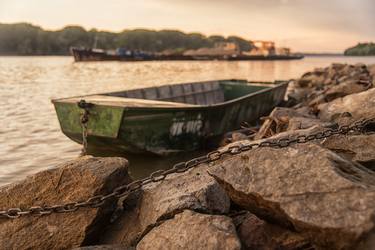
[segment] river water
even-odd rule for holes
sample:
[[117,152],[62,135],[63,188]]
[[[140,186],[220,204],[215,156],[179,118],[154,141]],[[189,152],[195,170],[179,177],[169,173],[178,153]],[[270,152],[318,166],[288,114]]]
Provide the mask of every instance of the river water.
[[[71,96],[122,90],[172,83],[234,78],[264,81],[282,80],[298,77],[304,73],[317,67],[324,67],[334,62],[375,64],[375,57],[307,57],[303,60],[293,61],[248,61],[234,62],[212,61],[193,62],[189,61],[157,62],[106,62],[74,63],[72,57],[0,57],[0,185],[21,179],[28,175],[44,169],[56,166],[79,155],[81,147],[64,136],[60,130],[51,99]],[[130,159],[131,172],[136,177],[142,176],[149,172],[158,168],[167,168],[177,158],[163,159],[152,157],[143,157],[125,156]],[[183,157],[188,158],[194,155],[188,152]]]

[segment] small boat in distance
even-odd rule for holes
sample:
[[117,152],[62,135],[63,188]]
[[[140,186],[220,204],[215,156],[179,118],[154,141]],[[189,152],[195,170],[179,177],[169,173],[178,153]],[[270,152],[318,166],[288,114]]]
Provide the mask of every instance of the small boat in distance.
[[211,81],[168,85],[100,94],[58,99],[52,101],[55,107],[62,131],[65,135],[74,141],[82,143],[82,129],[81,118],[85,108],[88,112],[87,135],[88,147],[95,150],[137,153],[150,153],[160,155],[166,155],[179,152],[201,149],[209,143],[215,143],[226,133],[240,128],[242,122],[254,123],[262,116],[267,114],[284,99],[288,82],[280,81],[272,83],[267,82],[249,82],[245,80],[217,80]]

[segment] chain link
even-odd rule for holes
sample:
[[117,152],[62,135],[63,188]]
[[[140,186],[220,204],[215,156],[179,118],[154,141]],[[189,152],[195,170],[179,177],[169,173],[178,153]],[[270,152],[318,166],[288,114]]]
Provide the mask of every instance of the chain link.
[[93,105],[92,103],[88,103],[84,100],[80,100],[77,104],[79,108],[83,109],[84,111],[80,118],[80,122],[82,129],[82,146],[83,144],[82,150],[80,155],[83,156],[87,154],[88,140],[87,142],[88,134],[88,125],[90,112],[89,110]]
[[[88,124],[86,123],[82,123],[81,121],[82,131],[82,147],[81,154],[79,155],[83,156],[87,154],[87,150],[88,144],[87,140],[88,132],[87,133]],[[86,115],[86,111],[83,112],[85,112],[82,117],[84,117]]]
[[264,147],[275,148],[284,148],[296,143],[299,144],[306,143],[310,141],[327,138],[338,134],[345,135],[353,133],[365,133],[368,125],[375,126],[375,118],[372,119],[360,120],[348,126],[342,126],[337,129],[328,129],[307,135],[300,135],[294,138],[283,138],[276,140],[270,140],[257,143],[233,145],[224,150],[215,150],[203,156],[175,164],[172,169],[164,170],[160,170],[153,172],[150,176],[143,179],[134,181],[128,184],[117,187],[110,193],[106,195],[99,195],[93,196],[83,201],[66,203],[66,204],[50,206],[35,206],[24,209],[18,208],[12,208],[5,210],[0,210],[0,218],[7,218],[12,219],[27,215],[47,215],[53,213],[65,213],[77,211],[78,209],[87,207],[96,208],[102,206],[105,202],[113,199],[126,197],[130,194],[140,190],[147,184],[159,182],[165,179],[169,175],[177,173],[183,173],[192,168],[196,167],[201,164],[214,162],[220,160],[225,155],[235,155],[252,150],[252,149]]

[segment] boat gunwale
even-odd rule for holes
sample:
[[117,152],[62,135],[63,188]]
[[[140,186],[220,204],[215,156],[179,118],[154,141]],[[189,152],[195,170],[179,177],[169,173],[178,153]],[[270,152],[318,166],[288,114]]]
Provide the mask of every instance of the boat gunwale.
[[[273,86],[266,88],[262,89],[248,94],[240,97],[223,102],[218,103],[209,105],[201,105],[173,107],[163,107],[161,106],[157,107],[143,106],[120,106],[116,105],[96,104],[94,102],[94,105],[109,107],[119,108],[123,108],[125,110],[160,110],[158,109],[165,110],[193,110],[205,108],[206,109],[210,109],[225,106],[241,101],[250,97],[258,95],[262,93],[267,92],[271,90],[283,87],[287,88],[287,87],[291,80],[286,80],[282,81],[282,80],[272,82],[260,81],[251,81],[240,79],[223,79],[221,80],[214,80],[197,82],[193,82],[192,84],[203,83],[215,82],[232,81],[246,81],[247,84],[250,83],[268,84]],[[82,95],[70,97],[54,99],[50,100],[53,104],[58,103],[64,103],[63,100],[82,97],[83,101],[85,97],[99,95],[104,95],[109,93],[100,93],[98,94],[91,94],[82,96]],[[153,86],[157,88],[167,86],[189,84],[187,83],[178,83],[174,84],[166,84],[158,86]],[[147,100],[151,99],[138,98],[134,99]],[[122,97],[125,99],[131,99],[133,98]],[[128,89],[131,90],[137,90],[135,89]],[[179,104],[185,104],[184,102]],[[108,92],[111,93],[116,93],[114,92]]]

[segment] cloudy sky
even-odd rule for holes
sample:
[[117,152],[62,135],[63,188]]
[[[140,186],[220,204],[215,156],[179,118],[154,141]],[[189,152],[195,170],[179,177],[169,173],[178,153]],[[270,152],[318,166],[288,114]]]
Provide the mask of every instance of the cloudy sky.
[[201,32],[207,35],[217,34],[228,35],[236,35],[253,40],[257,39],[274,40],[281,46],[290,46],[294,51],[315,52],[340,52],[349,46],[354,45],[358,42],[375,41],[375,0],[369,0],[105,0],[0,0],[0,22],[4,23],[23,22],[30,22],[48,29],[58,29],[69,24],[77,24],[89,28],[95,28],[114,31],[136,28],[165,29],[177,29],[188,32]]

